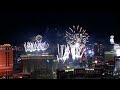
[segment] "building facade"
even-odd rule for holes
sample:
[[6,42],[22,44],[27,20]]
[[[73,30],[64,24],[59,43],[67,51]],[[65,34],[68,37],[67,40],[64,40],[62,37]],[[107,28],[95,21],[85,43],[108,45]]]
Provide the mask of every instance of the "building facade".
[[103,70],[102,68],[80,68],[78,69],[71,69],[61,70],[57,70],[57,79],[101,79],[102,78]]
[[113,51],[107,51],[103,54],[105,54],[105,62],[111,61],[115,61],[114,56],[115,58],[115,55]]
[[40,55],[34,54],[36,55],[30,54],[32,55],[21,55],[23,67],[23,74],[30,74],[32,78],[39,79],[53,79],[54,78],[57,66],[56,57],[55,57],[52,55]]
[[5,45],[0,45],[0,77],[3,78],[7,78],[12,77],[13,73],[13,50],[11,45],[9,44],[3,44]]
[[99,56],[100,54],[100,56],[104,55],[105,49],[105,45],[104,45],[100,43],[94,43],[94,50],[95,56]]

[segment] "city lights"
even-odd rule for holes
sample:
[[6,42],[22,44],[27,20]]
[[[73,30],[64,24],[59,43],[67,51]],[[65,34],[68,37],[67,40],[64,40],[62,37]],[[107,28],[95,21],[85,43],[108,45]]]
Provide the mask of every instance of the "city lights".
[[98,62],[96,59],[95,61],[96,65]]
[[92,50],[86,50],[85,55],[93,57],[92,56],[94,55],[94,51]]
[[85,70],[94,70],[94,68],[85,68]]

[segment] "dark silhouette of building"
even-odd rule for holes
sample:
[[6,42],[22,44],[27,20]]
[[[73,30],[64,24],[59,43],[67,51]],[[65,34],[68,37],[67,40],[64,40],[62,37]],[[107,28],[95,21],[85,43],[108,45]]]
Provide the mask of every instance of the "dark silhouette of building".
[[101,79],[102,78],[103,70],[102,68],[81,68],[79,69],[71,69],[61,70],[57,70],[57,79]]

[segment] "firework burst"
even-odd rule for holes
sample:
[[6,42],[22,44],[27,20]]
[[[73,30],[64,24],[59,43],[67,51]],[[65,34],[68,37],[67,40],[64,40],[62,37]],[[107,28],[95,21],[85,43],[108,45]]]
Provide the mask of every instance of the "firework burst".
[[74,26],[71,28],[69,28],[69,33],[67,30],[66,32],[66,36],[65,34],[66,40],[67,45],[62,46],[64,45],[58,45],[58,60],[60,60],[60,59],[64,61],[64,62],[70,58],[69,55],[71,55],[73,60],[82,60],[82,58],[86,50],[86,45],[85,45],[87,41],[89,36],[86,32],[86,30],[85,30],[81,27],[79,27],[79,24],[78,26]]
[[67,44],[70,44],[68,45],[72,44],[72,45],[76,43],[77,42],[81,44],[86,44],[87,41],[89,36],[86,32],[86,30],[85,30],[81,27],[79,27],[79,24],[76,28],[74,25],[71,29],[69,26],[70,31],[68,31],[70,32],[66,31],[66,37],[65,35]]
[[35,38],[34,42],[29,41],[24,43],[24,47],[26,52],[30,52],[41,51],[45,51],[47,48],[48,50],[49,44],[45,42],[42,42],[43,37],[41,35],[37,35]]

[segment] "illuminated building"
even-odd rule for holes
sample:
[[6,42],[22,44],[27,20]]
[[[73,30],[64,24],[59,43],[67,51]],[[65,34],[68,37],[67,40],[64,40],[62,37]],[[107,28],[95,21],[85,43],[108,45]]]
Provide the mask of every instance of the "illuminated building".
[[115,66],[115,71],[114,69],[115,73],[116,73],[120,74],[120,44],[115,43],[114,40],[114,35],[111,35],[110,38],[110,42],[113,46],[114,51],[112,52],[114,52]]
[[25,75],[27,74],[31,75],[31,78],[40,79],[54,79],[56,74],[57,62],[57,58],[53,55],[48,54],[49,43],[48,45],[48,43],[42,42],[42,37],[41,35],[37,35],[34,41],[35,42],[30,42],[32,41],[25,43],[24,42],[24,46],[26,54],[20,56],[22,60],[23,69],[22,73]]
[[14,59],[13,60],[14,64],[13,62],[13,68],[14,74],[22,72],[22,65],[20,55],[24,54],[25,52],[23,46],[13,46]]
[[7,78],[12,77],[13,73],[13,50],[11,45],[9,44],[3,44],[5,45],[0,45],[0,77]]
[[104,64],[104,60],[103,56],[95,56],[93,60],[93,64],[98,65],[103,65]]
[[115,72],[119,74],[120,76],[120,45],[119,44],[115,44],[117,45],[114,45],[115,55]]
[[105,45],[97,43],[94,43],[94,50],[95,56],[100,56],[104,55],[105,47]]
[[107,51],[103,54],[105,54],[105,62],[112,61],[114,61],[114,56],[115,56],[113,51]]
[[101,79],[102,77],[103,72],[104,72],[102,68],[82,68],[78,69],[71,69],[61,70],[57,70],[57,79]]
[[87,44],[86,47],[86,53],[85,51],[86,56],[91,57],[95,56],[94,55],[94,44]]
[[92,50],[94,52],[94,56],[104,56],[104,52],[109,50],[110,47],[105,44],[98,43],[94,43],[92,44],[87,44],[87,48],[88,50]]
[[57,66],[56,57],[55,57],[52,55],[44,55],[30,54],[32,55],[26,54],[28,55],[21,55],[23,66],[23,74],[31,74],[32,79],[33,78],[40,79],[51,79],[55,78],[55,75],[54,75],[56,72]]

